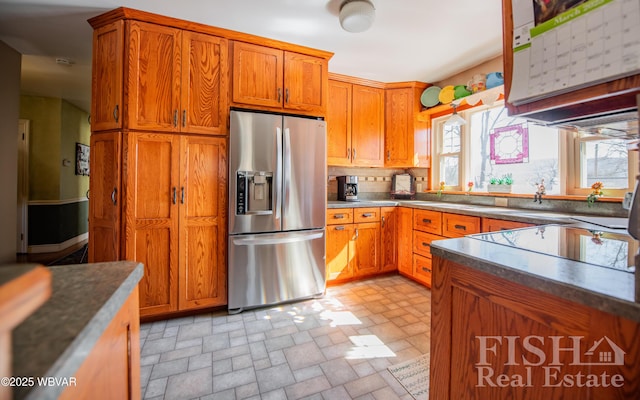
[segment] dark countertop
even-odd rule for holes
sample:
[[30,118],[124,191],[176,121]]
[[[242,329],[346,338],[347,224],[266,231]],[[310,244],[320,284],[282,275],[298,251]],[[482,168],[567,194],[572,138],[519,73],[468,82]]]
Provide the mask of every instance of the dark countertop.
[[[51,377],[66,378],[73,377],[80,366],[106,328],[137,285],[143,274],[143,264],[127,261],[49,267],[52,274],[52,295],[48,301],[13,331],[13,356],[12,375],[18,377]],[[51,385],[50,387],[14,388],[14,399],[56,399],[65,387]]]
[[561,224],[576,223],[570,218],[578,214],[570,214],[558,212],[541,211],[492,206],[475,205],[434,201],[404,200],[368,201],[365,200],[357,202],[337,201],[328,201],[328,209],[337,208],[374,207],[395,206],[399,206],[453,213],[464,215],[492,218],[534,224]]
[[508,280],[535,289],[615,315],[640,322],[640,303],[635,302],[635,274],[598,266],[479,240],[467,237],[452,239],[438,240],[431,243],[431,254]]

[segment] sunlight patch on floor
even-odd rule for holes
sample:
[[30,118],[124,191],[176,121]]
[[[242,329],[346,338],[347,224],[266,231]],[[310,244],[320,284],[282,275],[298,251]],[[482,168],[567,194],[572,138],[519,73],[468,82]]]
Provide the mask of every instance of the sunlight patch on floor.
[[364,359],[375,358],[394,357],[397,355],[375,335],[360,335],[358,336],[350,336],[349,338],[354,345],[346,354],[346,359]]

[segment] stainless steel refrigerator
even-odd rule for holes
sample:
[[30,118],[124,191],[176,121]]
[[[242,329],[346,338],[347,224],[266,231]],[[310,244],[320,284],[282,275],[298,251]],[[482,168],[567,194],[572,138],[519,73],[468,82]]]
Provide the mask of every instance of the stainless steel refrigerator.
[[325,271],[326,172],[326,122],[319,119],[232,110],[230,117],[229,172],[229,230],[228,311],[232,313],[255,307],[276,304],[293,300],[320,296],[324,293],[326,284]]

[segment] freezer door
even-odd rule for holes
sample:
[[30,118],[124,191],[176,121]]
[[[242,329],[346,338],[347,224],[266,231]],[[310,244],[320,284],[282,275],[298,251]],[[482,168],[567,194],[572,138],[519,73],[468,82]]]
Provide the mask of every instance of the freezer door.
[[229,267],[228,308],[230,313],[239,312],[247,308],[275,304],[288,301],[322,295],[325,290],[326,281],[325,274],[325,230],[316,230],[253,235],[238,235],[229,237]]
[[282,168],[282,115],[247,112],[232,110],[230,114],[229,161],[229,234],[271,232],[282,230],[281,218]]
[[305,229],[313,229],[325,226],[327,177],[326,156],[326,121],[311,119],[285,116],[283,126],[283,214],[282,223],[283,231]]

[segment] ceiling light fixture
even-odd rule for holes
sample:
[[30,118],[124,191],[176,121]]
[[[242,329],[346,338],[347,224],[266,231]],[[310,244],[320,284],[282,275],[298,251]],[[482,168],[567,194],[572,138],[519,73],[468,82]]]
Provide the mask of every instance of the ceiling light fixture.
[[456,110],[457,105],[452,103],[451,106],[453,109],[453,114],[447,120],[444,124],[445,126],[449,127],[465,125],[466,124],[466,120],[459,115]]
[[375,18],[375,7],[369,0],[347,0],[342,5],[340,9],[339,16],[340,23],[343,29],[349,32],[356,33],[363,32],[370,28]]

